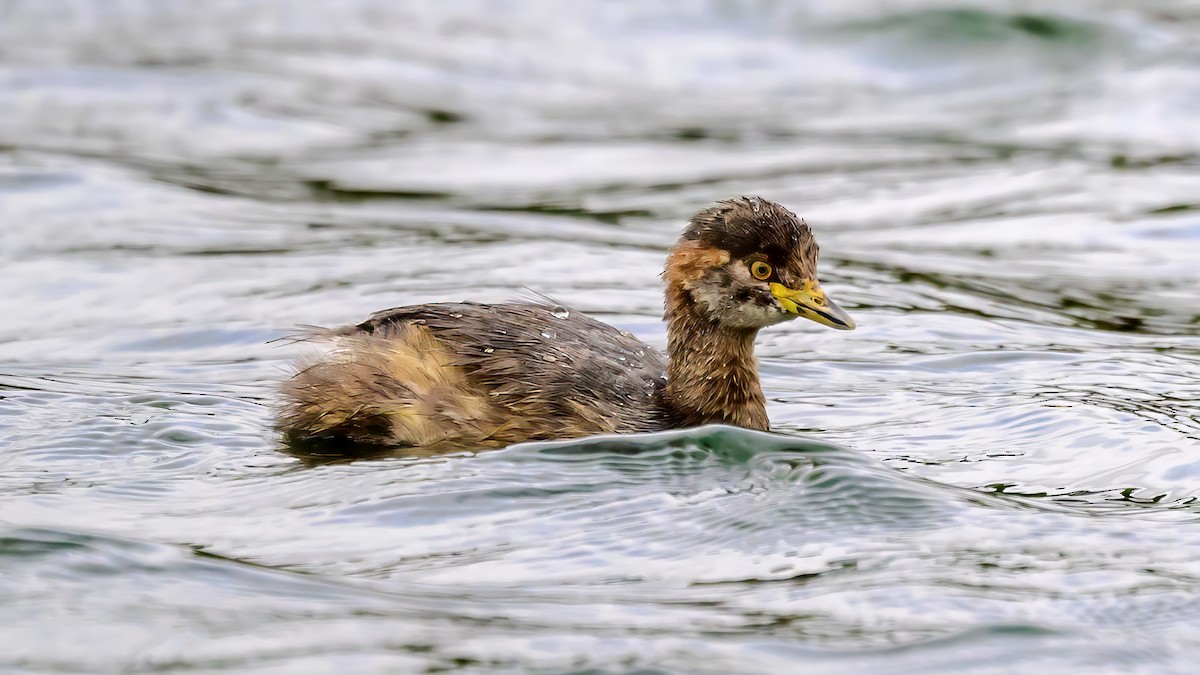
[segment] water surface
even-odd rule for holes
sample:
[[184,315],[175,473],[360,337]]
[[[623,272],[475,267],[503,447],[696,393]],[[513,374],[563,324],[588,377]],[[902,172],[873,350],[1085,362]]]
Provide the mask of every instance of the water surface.
[[[0,626],[0,669],[15,672],[815,672],[1191,672],[1200,653],[1200,190],[1200,7],[1184,0],[1058,2],[1054,10],[1003,2],[454,2],[88,2],[0,0]],[[763,331],[758,349],[776,435],[719,428],[421,458],[312,463],[281,453],[270,431],[271,406],[294,349],[269,342],[297,324],[342,325],[383,307],[437,300],[507,301],[532,288],[663,345],[659,277],[665,251],[690,213],[716,199],[747,192],[778,200],[808,219],[821,243],[823,284],[860,324],[853,334],[793,323]]]

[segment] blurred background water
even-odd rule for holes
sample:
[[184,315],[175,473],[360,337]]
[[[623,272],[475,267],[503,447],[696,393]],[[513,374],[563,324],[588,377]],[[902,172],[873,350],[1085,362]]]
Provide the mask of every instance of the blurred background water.
[[[1193,672],[1200,649],[1200,3],[1187,0],[1020,2],[953,0],[515,2],[0,0],[0,668],[6,672],[945,672]],[[383,307],[437,300],[506,301],[527,288],[552,295],[661,346],[661,261],[688,215],[714,200],[746,192],[778,200],[808,219],[822,244],[824,284],[860,324],[852,334],[793,324],[764,331],[758,349],[776,435],[714,429],[636,438],[525,446],[490,453],[311,465],[282,453],[269,429],[271,405],[292,349],[266,343],[296,324],[345,324]]]

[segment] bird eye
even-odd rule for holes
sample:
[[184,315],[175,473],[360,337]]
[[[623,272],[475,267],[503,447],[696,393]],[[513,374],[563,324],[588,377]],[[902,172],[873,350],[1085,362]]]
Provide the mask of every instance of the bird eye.
[[754,277],[760,280],[766,280],[772,275],[773,271],[771,265],[762,261],[757,261],[751,264],[750,271]]

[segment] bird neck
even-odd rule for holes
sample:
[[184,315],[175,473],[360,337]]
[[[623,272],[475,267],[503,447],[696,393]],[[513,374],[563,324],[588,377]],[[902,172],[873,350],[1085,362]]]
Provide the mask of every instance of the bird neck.
[[758,329],[732,329],[722,326],[702,315],[691,296],[681,287],[672,285],[667,288],[665,319],[667,323],[668,357],[666,399],[685,426],[721,423],[762,430],[770,428],[753,350]]

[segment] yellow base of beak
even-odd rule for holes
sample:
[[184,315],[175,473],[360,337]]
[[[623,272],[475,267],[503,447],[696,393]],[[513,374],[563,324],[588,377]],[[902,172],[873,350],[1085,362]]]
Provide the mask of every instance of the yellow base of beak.
[[789,312],[829,327],[840,330],[853,330],[856,326],[854,320],[827,296],[816,280],[805,280],[801,288],[793,289],[774,282],[769,285],[771,291],[785,311]]

